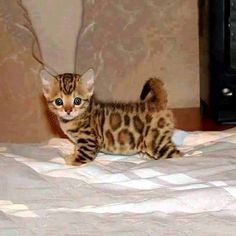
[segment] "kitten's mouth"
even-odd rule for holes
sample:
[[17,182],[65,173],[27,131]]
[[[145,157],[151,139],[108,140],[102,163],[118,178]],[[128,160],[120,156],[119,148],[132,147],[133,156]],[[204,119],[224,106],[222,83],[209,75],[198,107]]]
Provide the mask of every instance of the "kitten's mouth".
[[66,115],[62,117],[63,119],[68,120],[72,120],[76,117],[71,115],[70,115]]

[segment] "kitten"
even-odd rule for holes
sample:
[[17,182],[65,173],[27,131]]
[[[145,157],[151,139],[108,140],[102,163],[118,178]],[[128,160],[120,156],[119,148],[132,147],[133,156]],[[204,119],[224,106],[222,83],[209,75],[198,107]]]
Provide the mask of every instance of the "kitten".
[[94,71],[90,69],[82,75],[66,73],[58,75],[54,77],[49,75],[44,69],[41,73],[43,87],[43,91],[48,103],[49,109],[57,115],[61,128],[67,136],[75,145],[74,154],[66,157],[66,164],[79,165],[94,160],[98,152],[132,155],[138,153],[143,153],[155,159],[178,157],[180,153],[172,142],[171,139],[174,127],[172,112],[166,109],[167,95],[162,82],[157,79],[151,79],[147,81],[143,88],[141,95],[141,99],[146,101],[131,103],[104,103],[97,101],[94,97]]

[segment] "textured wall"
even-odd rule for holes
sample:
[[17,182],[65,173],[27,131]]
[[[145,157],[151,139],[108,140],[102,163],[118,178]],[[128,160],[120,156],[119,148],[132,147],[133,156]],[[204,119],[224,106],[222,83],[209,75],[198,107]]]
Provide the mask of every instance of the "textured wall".
[[0,119],[0,129],[1,133],[0,138],[0,142],[20,142],[24,141],[27,142],[43,140],[53,136],[52,130],[47,118],[41,94],[40,82],[37,75],[39,66],[32,57],[31,48],[32,39],[29,33],[21,29],[22,25],[28,24],[24,17],[22,9],[18,6],[16,1],[1,1],[0,2],[0,108],[1,112]]
[[82,22],[82,0],[68,0],[70,1],[62,0],[21,0],[23,5],[27,11],[35,32],[37,36],[40,47],[41,53],[44,61],[58,73],[64,73],[65,71],[72,72],[75,70],[75,54],[77,43],[77,39]]
[[[79,50],[77,54],[77,70],[81,72],[92,66],[97,70],[96,92],[101,99],[124,100],[131,100],[136,99],[145,80],[150,76],[158,76],[166,82],[170,98],[169,107],[177,107],[198,106],[199,90],[197,19],[197,0],[134,0],[130,1],[122,0],[111,1],[107,0],[86,0],[84,6],[84,22],[79,41]],[[39,64],[32,58],[31,49],[32,38],[21,26],[28,23],[24,16],[24,12],[17,4],[17,0],[6,1],[0,0],[0,108],[1,112],[0,121],[0,127],[1,133],[0,142],[37,142],[55,136],[54,126],[49,124],[45,106],[41,94],[41,84],[38,77]],[[57,54],[55,60],[63,62],[63,57],[58,58]],[[56,10],[52,9],[51,17],[56,14]],[[44,29],[43,24],[39,31]],[[51,35],[57,36],[51,31]]]
[[198,17],[197,0],[134,0],[130,1],[124,0],[115,1],[103,0],[101,1],[85,1],[84,22],[79,41],[79,48],[77,60],[78,64],[77,70],[82,71],[91,66],[95,66],[97,73],[96,90],[99,98],[103,99],[122,100],[128,101],[136,99],[145,80],[151,76],[159,76],[167,85],[169,96],[169,107],[193,107],[199,105],[199,80],[198,25]]

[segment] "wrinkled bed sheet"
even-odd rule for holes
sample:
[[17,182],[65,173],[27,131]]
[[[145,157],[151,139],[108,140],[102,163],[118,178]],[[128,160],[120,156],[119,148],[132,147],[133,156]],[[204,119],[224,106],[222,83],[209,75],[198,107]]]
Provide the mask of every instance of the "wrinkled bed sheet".
[[0,235],[31,235],[49,236],[72,235],[166,235],[216,236],[229,235],[236,235],[236,128],[223,132],[204,132],[184,133],[180,148],[185,153],[185,157],[177,159],[158,161],[151,160],[141,156],[124,156],[99,154],[98,158],[92,163],[79,167],[65,166],[62,156],[71,152],[73,147],[69,141],[62,139],[53,139],[46,143],[40,144],[0,144]]

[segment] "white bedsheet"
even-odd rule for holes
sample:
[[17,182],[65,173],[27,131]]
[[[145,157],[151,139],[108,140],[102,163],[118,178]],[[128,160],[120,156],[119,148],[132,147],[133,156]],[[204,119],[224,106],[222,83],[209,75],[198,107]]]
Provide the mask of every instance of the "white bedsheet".
[[68,153],[72,150],[72,146],[68,141],[61,139],[55,139],[43,144],[29,144],[25,145],[7,144],[0,144],[0,235],[38,235],[42,236],[77,235],[174,235],[209,236],[236,235],[236,128],[225,132],[196,132],[185,135],[181,149],[186,153],[184,158],[160,161],[156,161],[137,156],[112,156],[100,154],[95,162],[79,167],[64,166],[63,153]]

